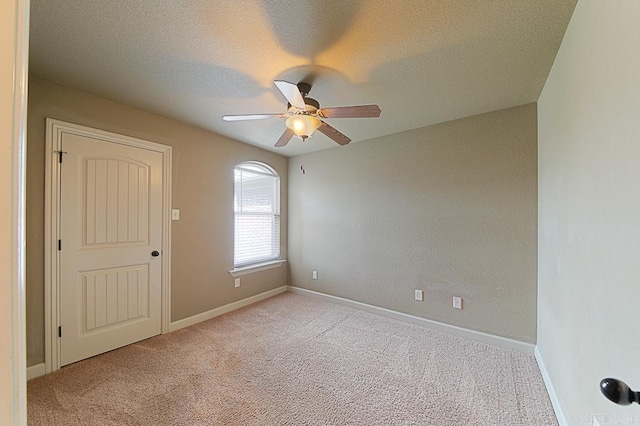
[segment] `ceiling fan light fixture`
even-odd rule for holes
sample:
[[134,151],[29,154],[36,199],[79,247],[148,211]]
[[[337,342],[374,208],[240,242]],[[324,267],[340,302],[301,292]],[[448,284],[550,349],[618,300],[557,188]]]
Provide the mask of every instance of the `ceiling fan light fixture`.
[[294,132],[294,134],[304,139],[310,136],[320,127],[321,123],[320,119],[316,117],[310,115],[302,114],[291,116],[286,119],[286,126]]
[[271,118],[285,118],[286,129],[274,146],[280,148],[287,145],[294,135],[304,140],[318,130],[332,140],[340,145],[345,145],[351,142],[351,139],[321,119],[328,118],[376,118],[380,116],[381,111],[378,105],[364,105],[324,108],[320,108],[319,102],[307,96],[311,88],[311,84],[303,82],[295,84],[281,80],[275,80],[275,85],[288,102],[286,113],[276,114],[225,115],[222,120],[229,121],[252,120]]

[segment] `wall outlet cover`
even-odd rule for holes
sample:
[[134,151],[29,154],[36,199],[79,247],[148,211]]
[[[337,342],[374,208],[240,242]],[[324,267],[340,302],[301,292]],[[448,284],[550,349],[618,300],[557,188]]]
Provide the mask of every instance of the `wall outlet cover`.
[[453,300],[453,308],[458,309],[462,309],[462,298],[460,297],[455,297],[454,295]]
[[415,294],[414,296],[416,301],[423,301],[423,290],[419,290],[417,289],[415,290]]

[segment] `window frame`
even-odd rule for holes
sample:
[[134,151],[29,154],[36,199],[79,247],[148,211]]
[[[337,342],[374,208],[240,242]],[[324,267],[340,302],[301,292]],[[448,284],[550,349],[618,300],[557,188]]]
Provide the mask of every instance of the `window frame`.
[[[265,163],[258,161],[245,161],[235,165],[233,169],[234,177],[233,200],[234,221],[233,230],[233,269],[229,271],[233,277],[248,273],[255,272],[280,266],[285,260],[280,259],[281,253],[281,180],[280,176],[274,168]],[[237,262],[238,232],[238,217],[243,215],[248,216],[268,216],[272,218],[274,224],[272,226],[274,229],[271,235],[271,250],[277,252],[272,256],[267,256],[260,258],[256,258],[245,261]],[[254,174],[261,174],[275,179],[275,200],[271,200],[275,205],[271,212],[262,212],[258,211],[248,212],[242,211],[244,206],[242,203],[242,194],[238,194],[238,184],[235,174],[244,170]],[[241,176],[240,180],[242,189],[244,181]]]

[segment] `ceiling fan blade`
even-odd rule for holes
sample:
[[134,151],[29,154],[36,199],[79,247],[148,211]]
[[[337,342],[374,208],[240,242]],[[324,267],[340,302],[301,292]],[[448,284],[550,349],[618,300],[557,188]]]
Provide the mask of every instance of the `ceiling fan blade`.
[[283,118],[286,114],[279,113],[277,114],[260,114],[238,115],[226,115],[221,118],[225,121],[231,121],[252,120],[272,118]]
[[376,118],[380,116],[382,110],[376,105],[363,105],[361,106],[349,106],[341,107],[323,108],[318,111],[318,115],[324,118]]
[[287,128],[286,130],[278,140],[274,146],[277,147],[283,147],[287,145],[290,140],[294,135],[294,133],[291,129]]
[[323,121],[318,130],[333,140],[337,143],[341,145],[345,145],[352,141],[351,139],[328,124]]
[[294,107],[305,109],[306,107],[304,100],[297,85],[285,81],[277,80],[273,82],[278,88],[291,105],[296,106]]

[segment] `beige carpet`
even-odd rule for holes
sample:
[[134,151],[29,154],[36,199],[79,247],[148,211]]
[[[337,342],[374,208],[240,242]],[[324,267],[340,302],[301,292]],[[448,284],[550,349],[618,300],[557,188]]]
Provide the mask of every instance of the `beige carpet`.
[[28,385],[28,412],[30,425],[532,425],[557,425],[539,370],[533,357],[437,332],[301,295],[285,293],[220,317],[68,366],[53,374],[30,381]]

